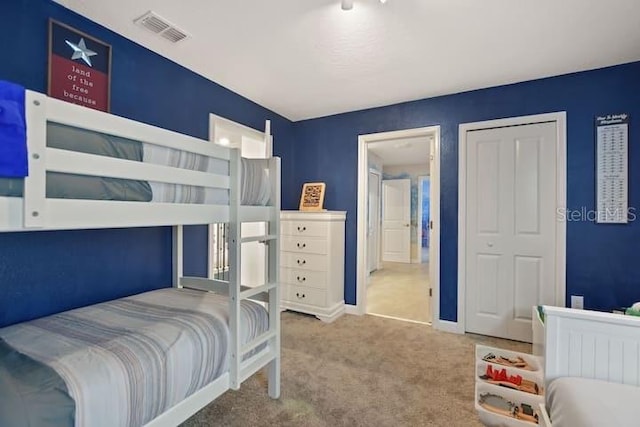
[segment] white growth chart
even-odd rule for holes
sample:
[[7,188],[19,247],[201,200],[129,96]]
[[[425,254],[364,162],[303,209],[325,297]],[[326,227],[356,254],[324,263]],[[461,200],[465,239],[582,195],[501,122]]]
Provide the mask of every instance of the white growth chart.
[[597,165],[597,223],[610,223],[627,224],[628,218],[628,114],[614,114],[603,116],[597,116],[596,121]]

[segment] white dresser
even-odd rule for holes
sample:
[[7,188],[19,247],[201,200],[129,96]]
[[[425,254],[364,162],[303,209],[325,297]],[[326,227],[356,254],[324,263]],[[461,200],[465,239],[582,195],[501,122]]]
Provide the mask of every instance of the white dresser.
[[344,268],[345,226],[346,212],[339,211],[306,212],[296,211],[281,211],[281,253],[280,262],[281,304],[282,308],[314,315],[324,322],[331,322],[344,313],[345,309],[344,298]]

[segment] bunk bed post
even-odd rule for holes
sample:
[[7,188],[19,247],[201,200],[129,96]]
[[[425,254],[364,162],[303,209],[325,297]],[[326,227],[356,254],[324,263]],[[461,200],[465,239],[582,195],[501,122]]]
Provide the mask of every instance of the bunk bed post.
[[242,181],[241,164],[241,157],[239,149],[235,148],[231,150],[230,165],[230,172],[231,180],[230,185],[229,228],[228,248],[229,256],[229,316],[230,338],[230,388],[234,390],[239,389],[241,382],[241,373],[240,368],[242,359],[241,348],[241,330],[240,319],[241,311],[240,307],[241,277],[241,231],[240,212]]
[[26,91],[25,96],[25,107],[27,130],[27,138],[29,173],[24,182],[24,193],[23,197],[24,209],[24,228],[43,228],[47,217],[46,212],[46,157],[47,151],[46,146],[47,124],[47,97],[36,92]]
[[183,225],[177,225],[172,227],[172,239],[173,277],[173,287],[177,288],[181,287],[180,282],[183,276]]
[[[276,399],[280,397],[281,357],[280,291],[279,280],[279,274],[280,264],[279,260],[280,252],[280,220],[281,194],[280,159],[276,157],[271,157],[269,161],[269,175],[271,179],[271,193],[273,198],[271,202],[273,206],[270,220],[268,233],[278,237],[268,243],[268,283],[276,284],[276,286],[269,290],[268,298],[269,322],[272,330],[277,331],[270,343],[274,354],[274,359],[268,364],[268,393],[271,398]],[[270,132],[267,132],[266,138],[270,138]]]

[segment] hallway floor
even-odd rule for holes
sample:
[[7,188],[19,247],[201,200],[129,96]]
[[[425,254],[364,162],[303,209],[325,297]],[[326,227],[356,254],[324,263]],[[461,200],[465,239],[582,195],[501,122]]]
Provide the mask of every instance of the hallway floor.
[[367,313],[421,322],[431,322],[431,311],[429,293],[429,263],[411,264],[385,262],[382,269],[372,273],[367,288]]

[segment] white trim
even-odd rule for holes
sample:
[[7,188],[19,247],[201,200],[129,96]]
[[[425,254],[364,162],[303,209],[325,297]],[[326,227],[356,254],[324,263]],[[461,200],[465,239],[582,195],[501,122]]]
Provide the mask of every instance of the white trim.
[[345,304],[345,314],[361,316],[365,314],[364,312],[360,311],[357,305]]
[[[466,278],[466,166],[466,136],[468,131],[484,129],[505,127],[546,122],[555,122],[557,130],[557,146],[556,192],[557,196],[556,209],[564,209],[566,205],[566,146],[567,142],[566,127],[566,112],[550,113],[459,124],[459,134],[458,199],[458,292],[457,325],[458,333],[464,333],[466,329],[465,318]],[[558,215],[556,234],[556,304],[566,306],[566,221]]]
[[422,207],[423,201],[423,194],[422,190],[423,182],[424,178],[429,175],[419,175],[417,181],[417,196],[418,194],[417,206],[416,221],[417,219],[416,230],[416,235],[417,249],[415,257],[412,260],[413,263],[422,263],[422,248],[421,244],[423,235],[422,230],[422,219],[423,211]]
[[434,329],[444,332],[458,334],[464,334],[464,331],[460,331],[459,325],[457,322],[453,322],[444,320],[438,320],[433,322]]
[[[382,216],[382,211],[381,207],[382,199],[382,189],[383,173],[373,168],[369,168],[369,173],[371,173],[378,176],[378,196],[379,202],[377,208],[378,212],[378,220],[376,225],[377,231],[377,244],[375,248],[375,257],[376,257],[374,265],[376,270],[382,269],[381,252],[381,248]],[[370,275],[370,272],[367,273]]]
[[440,125],[372,134],[358,135],[358,188],[357,225],[356,298],[357,302],[355,312],[360,313],[366,313],[366,284],[368,276],[367,249],[367,225],[366,220],[368,188],[368,175],[369,171],[367,143],[385,140],[425,136],[432,136],[434,140],[434,170],[430,171],[431,181],[432,202],[431,217],[434,223],[433,236],[433,242],[437,242],[433,249],[433,260],[430,259],[430,279],[433,290],[432,307],[433,319],[437,319],[439,314],[439,290],[440,266],[439,262],[440,240],[439,205],[440,195]]
[[209,140],[213,142],[218,146],[220,139],[227,138],[230,143],[229,147],[240,149],[242,144],[242,138],[245,137],[257,140],[264,140],[267,144],[267,154],[270,158],[272,153],[272,139],[270,133],[271,128],[270,121],[267,121],[264,132],[250,127],[215,114],[209,114]]
[[387,315],[374,313],[367,313],[367,315],[382,318],[411,323],[423,325],[428,326],[432,326],[432,322],[427,322],[409,319],[402,318],[394,316]]
[[432,296],[431,300],[432,308],[432,323],[440,322],[440,260],[441,248],[440,229],[441,185],[441,146],[440,127],[438,126],[431,144],[431,155],[433,159],[430,165],[430,220],[433,224],[433,226],[429,249],[429,266],[430,286],[432,290]]

